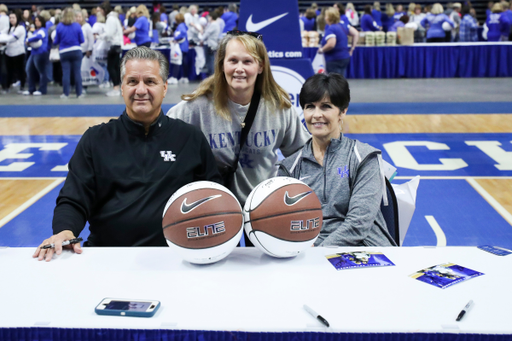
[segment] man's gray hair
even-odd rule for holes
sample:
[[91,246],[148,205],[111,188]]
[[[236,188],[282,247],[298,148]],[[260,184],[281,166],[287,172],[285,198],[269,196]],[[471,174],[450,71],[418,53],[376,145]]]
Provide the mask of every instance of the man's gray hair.
[[139,46],[128,51],[123,58],[121,62],[121,80],[123,80],[126,72],[126,63],[130,60],[156,60],[159,64],[159,69],[160,75],[164,83],[166,82],[169,74],[169,63],[165,56],[161,53],[157,51],[151,50],[150,48],[143,46]]

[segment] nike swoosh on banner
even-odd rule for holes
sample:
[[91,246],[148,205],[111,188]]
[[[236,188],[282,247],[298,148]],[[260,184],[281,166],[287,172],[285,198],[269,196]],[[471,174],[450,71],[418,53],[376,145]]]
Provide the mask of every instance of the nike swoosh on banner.
[[215,195],[205,198],[203,198],[194,202],[190,204],[187,204],[186,202],[187,198],[184,199],[181,206],[181,211],[183,214],[187,214],[188,213],[202,204],[203,204],[208,201],[221,197],[221,195]]
[[286,190],[284,200],[286,205],[290,206],[294,205],[307,196],[313,192],[311,191],[301,193],[291,198]]
[[256,32],[271,24],[285,16],[290,12],[287,12],[280,15],[271,18],[260,22],[258,23],[253,23],[252,20],[252,13],[249,17],[246,23],[246,30],[250,32]]

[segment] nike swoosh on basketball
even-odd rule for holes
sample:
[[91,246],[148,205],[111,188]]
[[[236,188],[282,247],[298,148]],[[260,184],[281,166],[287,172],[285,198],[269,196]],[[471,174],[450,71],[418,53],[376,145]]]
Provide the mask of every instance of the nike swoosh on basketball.
[[268,19],[257,23],[253,23],[252,18],[253,15],[251,14],[248,19],[246,23],[246,30],[252,32],[256,32],[271,24],[285,16],[290,12],[287,12],[282,14]]
[[290,206],[294,205],[307,196],[312,193],[312,191],[304,192],[292,197],[291,198],[286,190],[284,200],[286,205]]
[[214,195],[212,196],[200,199],[190,204],[186,203],[187,198],[184,199],[181,206],[181,211],[184,215],[188,213],[202,204],[203,204],[208,201],[221,197],[221,195]]

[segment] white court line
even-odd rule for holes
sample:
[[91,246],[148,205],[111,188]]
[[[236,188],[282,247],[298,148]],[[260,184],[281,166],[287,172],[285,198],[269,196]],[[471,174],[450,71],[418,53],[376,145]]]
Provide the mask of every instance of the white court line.
[[66,179],[64,178],[58,178],[34,196],[21,205],[12,212],[2,219],[0,221],[0,228],[2,227],[7,223],[33,204],[56,187]]
[[509,212],[480,185],[476,180],[472,178],[468,178],[467,180],[470,185],[493,207],[511,226],[512,224],[512,214]]
[[446,246],[447,241],[446,240],[446,236],[434,217],[429,215],[430,216],[425,216],[425,218],[433,230],[436,236],[437,240],[437,246]]

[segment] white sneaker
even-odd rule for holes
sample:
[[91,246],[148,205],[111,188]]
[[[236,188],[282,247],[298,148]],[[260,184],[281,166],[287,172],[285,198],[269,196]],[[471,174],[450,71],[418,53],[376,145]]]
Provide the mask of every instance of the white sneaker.
[[35,96],[40,96],[43,94],[39,91],[34,91],[32,95]]
[[87,94],[87,93],[86,89],[82,89],[82,94]]
[[178,80],[176,78],[172,77],[168,79],[168,83],[171,84],[178,84]]
[[79,96],[77,96],[78,99],[82,99],[86,97],[86,95],[87,94],[83,93]]
[[60,98],[63,99],[68,99],[68,96],[64,94],[61,94]]
[[25,96],[31,95],[29,94],[31,93],[27,90],[25,91],[24,91],[21,93]]
[[108,92],[107,91],[106,96],[110,97],[113,97],[120,96],[120,91],[118,90],[112,90]]
[[189,79],[187,78],[181,78],[179,81],[179,83],[189,83]]
[[14,87],[19,87],[20,85],[20,81],[18,81],[14,83],[11,85]]

